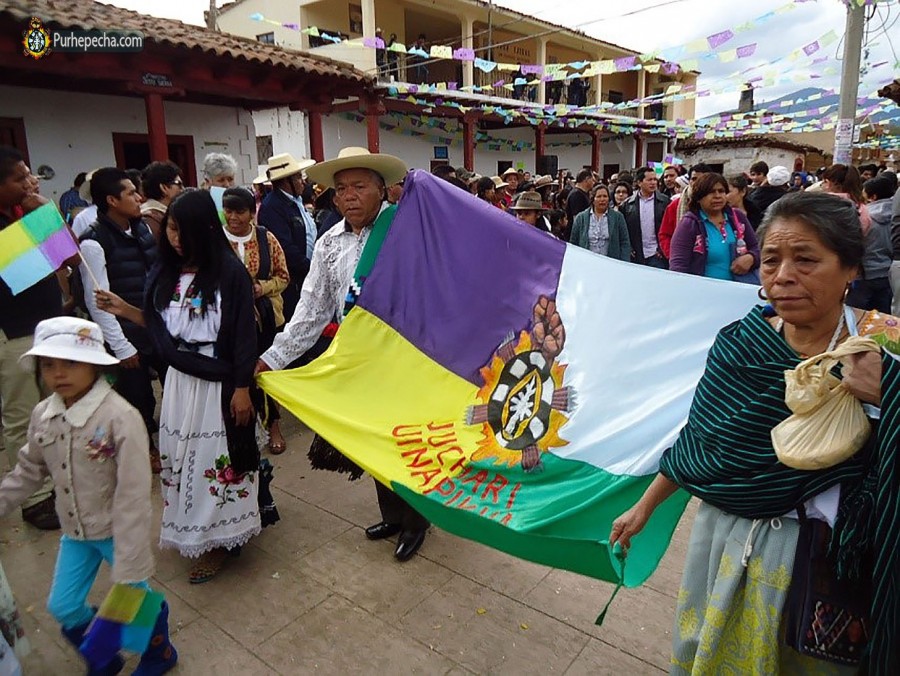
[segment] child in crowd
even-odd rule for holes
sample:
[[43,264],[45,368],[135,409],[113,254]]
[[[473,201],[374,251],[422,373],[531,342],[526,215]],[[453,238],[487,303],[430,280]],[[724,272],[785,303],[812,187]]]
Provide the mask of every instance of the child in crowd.
[[[0,516],[8,514],[38,488],[49,473],[56,489],[56,507],[63,531],[47,609],[61,625],[63,636],[78,649],[96,611],[85,602],[103,560],[112,566],[112,581],[146,589],[154,565],[151,547],[151,476],[146,429],[139,412],[112,390],[101,369],[119,362],[104,350],[103,335],[98,324],[72,317],[57,317],[40,322],[35,330],[33,347],[22,358],[24,367],[37,366],[46,389],[53,392],[32,411],[27,443],[19,452],[17,466],[0,482]],[[168,607],[164,602],[150,644],[134,674],[145,676],[163,674],[174,666],[178,656],[168,637]],[[124,666],[118,655],[106,665],[89,665],[89,674],[117,674]]]

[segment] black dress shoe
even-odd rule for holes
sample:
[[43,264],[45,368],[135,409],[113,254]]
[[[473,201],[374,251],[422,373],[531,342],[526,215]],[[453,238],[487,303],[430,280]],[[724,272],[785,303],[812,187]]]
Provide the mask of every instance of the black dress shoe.
[[55,509],[55,493],[51,493],[49,497],[29,507],[22,509],[22,514],[23,520],[35,527],[42,530],[55,530],[60,529],[61,525]]
[[409,560],[418,550],[424,541],[425,537],[425,530],[420,531],[405,531],[400,535],[395,553],[395,558],[401,562]]
[[401,526],[398,524],[393,524],[385,522],[380,522],[365,529],[366,537],[371,540],[378,540],[387,538],[397,534],[401,531]]

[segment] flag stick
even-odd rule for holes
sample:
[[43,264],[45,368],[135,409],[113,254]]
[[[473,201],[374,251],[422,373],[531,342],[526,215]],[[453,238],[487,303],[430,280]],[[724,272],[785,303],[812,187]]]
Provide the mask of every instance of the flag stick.
[[83,267],[87,270],[88,274],[92,281],[94,286],[94,290],[103,290],[101,285],[90,266],[84,258],[80,248],[80,243],[78,249],[79,256],[83,264]]

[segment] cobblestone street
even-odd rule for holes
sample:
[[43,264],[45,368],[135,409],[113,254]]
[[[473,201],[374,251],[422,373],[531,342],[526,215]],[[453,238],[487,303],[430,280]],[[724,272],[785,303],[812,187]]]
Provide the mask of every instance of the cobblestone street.
[[[171,624],[180,659],[176,674],[422,673],[427,674],[499,673],[656,674],[667,669],[673,611],[688,532],[686,516],[659,570],[643,588],[622,590],[602,629],[593,622],[614,587],[571,573],[522,561],[433,528],[418,556],[404,565],[393,561],[393,542],[367,542],[362,529],[378,519],[372,479],[350,483],[336,474],[310,471],[305,452],[311,437],[307,429],[292,419],[284,421],[290,450],[276,458],[275,495],[282,520],[253,541],[210,583],[190,586],[187,579],[188,562],[169,550],[158,555],[154,586],[163,591],[171,605]],[[65,643],[45,607],[59,539],[22,524],[18,513],[0,522],[2,560],[26,624],[33,652],[23,663],[26,674],[80,674],[79,656]],[[103,569],[91,598],[99,603],[108,588],[108,569]],[[159,489],[154,487],[154,509],[160,514]]]

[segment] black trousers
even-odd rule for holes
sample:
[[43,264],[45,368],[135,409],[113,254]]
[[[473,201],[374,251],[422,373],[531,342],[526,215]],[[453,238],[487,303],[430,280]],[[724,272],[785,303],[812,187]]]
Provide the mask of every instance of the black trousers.
[[153,391],[151,369],[155,370],[161,382],[164,382],[165,366],[151,354],[139,353],[140,365],[134,369],[119,368],[113,389],[137,409],[141,415],[151,439],[153,434],[159,431],[154,418],[156,402]]
[[400,524],[404,531],[425,531],[431,524],[399,496],[376,480],[375,482],[378,501],[383,521],[392,524]]

